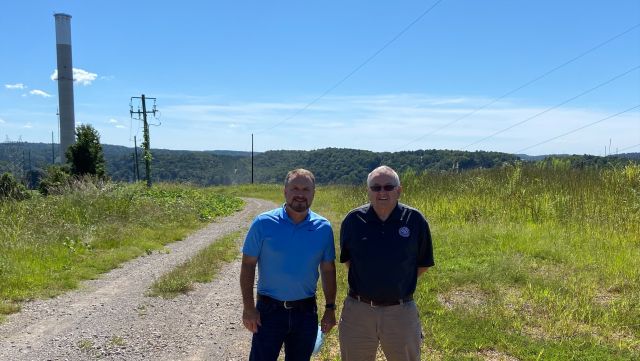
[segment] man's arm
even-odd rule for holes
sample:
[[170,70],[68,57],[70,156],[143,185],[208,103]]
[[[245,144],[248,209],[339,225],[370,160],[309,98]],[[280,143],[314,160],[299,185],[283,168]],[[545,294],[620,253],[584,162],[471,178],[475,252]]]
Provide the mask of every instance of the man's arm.
[[[326,304],[335,304],[337,288],[336,281],[336,270],[334,261],[330,261],[328,262],[320,262],[320,268],[322,281],[322,285]],[[325,309],[321,322],[321,331],[324,333],[328,333],[336,324],[335,309]]]
[[254,333],[258,332],[258,326],[261,326],[260,315],[255,306],[253,291],[253,288],[255,280],[255,271],[258,258],[249,256],[243,254],[240,275],[240,284],[243,302],[243,313],[242,318],[244,326],[250,331]]
[[417,272],[418,279],[423,273],[425,273],[428,269],[429,267],[418,267]]

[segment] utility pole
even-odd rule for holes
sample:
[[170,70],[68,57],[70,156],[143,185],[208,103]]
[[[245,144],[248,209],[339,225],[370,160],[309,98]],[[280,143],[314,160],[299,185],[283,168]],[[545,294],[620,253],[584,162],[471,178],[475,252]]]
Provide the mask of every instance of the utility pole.
[[135,163],[134,172],[135,181],[138,182],[140,178],[139,175],[139,166],[137,148],[137,140],[135,135],[134,137],[134,159]]
[[55,164],[55,155],[54,138],[54,133],[52,130],[52,145],[51,143],[52,149],[52,165]]
[[[156,98],[145,98],[145,94],[142,94],[141,97],[131,97],[131,102],[134,99],[141,99],[142,107],[142,112],[138,107],[138,111],[133,111],[133,106],[131,105],[130,113],[132,118],[135,113],[139,120],[141,115],[142,116],[144,128],[143,141],[142,145],[143,149],[143,157],[145,161],[146,179],[147,187],[151,187],[151,181],[150,168],[152,156],[151,157],[150,146],[149,129],[147,119],[147,113],[151,113],[155,116],[157,111],[155,103]],[[146,99],[152,99],[154,102],[153,108],[150,112],[146,110]]]
[[253,134],[252,132],[251,139],[251,184],[255,183],[254,182],[254,145],[253,138]]

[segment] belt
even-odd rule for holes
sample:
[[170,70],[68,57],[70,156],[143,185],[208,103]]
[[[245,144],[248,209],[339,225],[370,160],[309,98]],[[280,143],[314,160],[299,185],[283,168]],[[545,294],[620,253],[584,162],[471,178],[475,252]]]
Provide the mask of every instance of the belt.
[[398,305],[414,300],[412,295],[396,300],[390,301],[377,301],[357,294],[353,291],[349,289],[348,295],[352,298],[361,302],[369,304],[373,307],[377,307],[390,306]]
[[258,294],[257,297],[258,300],[266,303],[277,304],[281,306],[286,309],[316,307],[316,301],[315,296],[303,299],[296,300],[290,301],[281,301],[265,295]]

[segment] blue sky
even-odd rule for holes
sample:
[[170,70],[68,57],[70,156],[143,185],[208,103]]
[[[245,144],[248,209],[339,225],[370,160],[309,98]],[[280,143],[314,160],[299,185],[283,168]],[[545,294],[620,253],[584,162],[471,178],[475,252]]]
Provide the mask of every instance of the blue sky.
[[129,115],[130,97],[144,95],[157,98],[160,126],[151,126],[152,148],[203,150],[219,149],[250,150],[252,132],[256,151],[335,147],[387,151],[423,149],[482,150],[534,154],[569,153],[602,155],[619,151],[640,153],[640,2],[636,0],[500,1],[445,0],[415,1],[186,1],[176,2],[138,1],[4,1],[0,7],[0,138],[33,142],[50,142],[53,130],[57,141],[57,84],[51,77],[56,67],[54,12],[71,14],[73,65],[76,69],[75,100],[76,123],[90,123],[100,132],[102,143],[133,146],[133,135],[142,138],[141,124]]

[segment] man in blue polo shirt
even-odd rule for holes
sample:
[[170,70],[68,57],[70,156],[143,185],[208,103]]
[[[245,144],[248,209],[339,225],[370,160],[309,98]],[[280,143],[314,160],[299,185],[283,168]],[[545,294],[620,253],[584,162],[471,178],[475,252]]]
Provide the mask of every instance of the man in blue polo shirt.
[[[240,281],[243,300],[243,325],[253,333],[250,361],[276,361],[284,343],[287,361],[309,361],[313,350],[318,330],[318,318],[315,294],[318,279],[321,274],[326,304],[321,323],[321,331],[327,334],[336,323],[335,315],[336,280],[334,239],[332,229],[328,220],[310,210],[315,191],[315,178],[309,170],[297,169],[287,173],[284,185],[285,204],[281,207],[261,214],[253,221],[244,242]],[[256,264],[258,268],[257,303],[254,303],[253,289]]]
[[348,266],[348,295],[345,300],[339,327],[339,337],[342,361],[375,361],[378,345],[380,345],[388,361],[419,361],[422,336],[418,310],[413,299],[418,277],[434,264],[431,237],[428,223],[419,211],[398,202],[402,190],[397,172],[387,166],[380,166],[369,174],[367,181],[369,203],[353,210],[345,218],[341,227],[340,242],[341,248],[340,261]]

